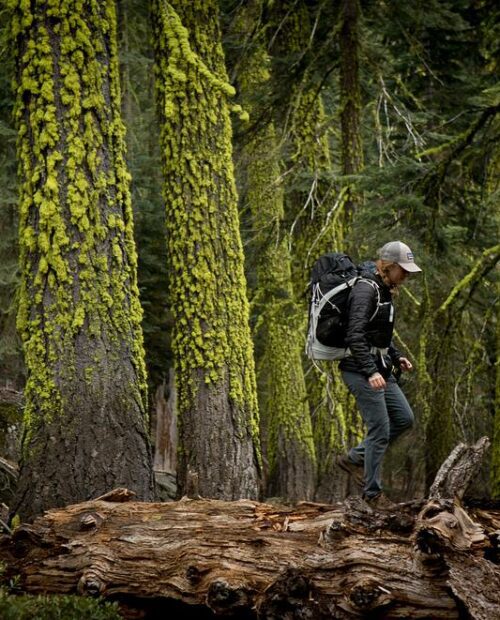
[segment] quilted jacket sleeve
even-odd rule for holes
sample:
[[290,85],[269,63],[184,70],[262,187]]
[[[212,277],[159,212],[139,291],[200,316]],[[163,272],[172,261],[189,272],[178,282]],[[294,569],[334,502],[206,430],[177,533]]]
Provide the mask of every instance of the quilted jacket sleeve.
[[367,326],[375,311],[377,306],[377,293],[374,284],[365,280],[359,280],[351,291],[348,302],[348,325],[346,333],[346,343],[350,350],[353,359],[359,372],[368,377],[378,371],[374,357],[370,352],[371,346],[367,337]]
[[393,342],[392,341],[388,351],[388,353],[394,365],[394,366],[399,367],[399,360],[403,355],[403,354],[400,350],[395,347]]

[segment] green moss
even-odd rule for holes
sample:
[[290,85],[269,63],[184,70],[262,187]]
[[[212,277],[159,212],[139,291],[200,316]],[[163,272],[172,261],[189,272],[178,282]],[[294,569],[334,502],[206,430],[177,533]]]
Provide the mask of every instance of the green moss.
[[467,287],[477,279],[477,275],[483,267],[485,263],[491,256],[496,264],[498,260],[498,256],[500,252],[500,244],[497,245],[484,250],[481,256],[476,262],[472,269],[455,285],[446,299],[438,309],[438,313],[444,313],[456,299],[460,292]]
[[236,189],[233,176],[231,133],[228,98],[234,94],[234,88],[227,82],[216,16],[216,3],[196,2],[179,5],[187,21],[184,25],[174,8],[178,3],[154,2],[155,12],[160,18],[155,30],[158,66],[156,82],[160,114],[163,122],[161,140],[166,182],[164,191],[167,213],[167,231],[172,307],[176,326],[172,343],[176,365],[180,413],[191,410],[195,402],[199,379],[216,390],[228,379],[230,400],[241,415],[236,424],[249,428],[256,443],[258,435],[258,415],[252,342],[248,325],[249,313],[243,267],[244,258],[240,239]]
[[[251,210],[255,236],[266,230],[265,238],[253,249],[258,258],[256,271],[257,285],[253,300],[253,308],[258,317],[254,332],[258,353],[257,362],[260,412],[262,419],[261,425],[268,479],[272,482],[272,491],[290,499],[309,496],[313,486],[313,474],[315,466],[315,451],[301,356],[301,333],[304,326],[300,316],[301,310],[294,304],[290,264],[289,238],[282,228],[284,213],[284,194],[279,178],[278,146],[274,125],[270,124],[249,140],[240,156],[245,163],[247,192],[245,199]],[[255,94],[264,88],[269,78],[268,60],[263,43],[259,46],[256,41],[242,63],[239,72],[240,96],[244,108],[257,117],[260,113],[255,103]],[[249,5],[239,10],[239,21],[233,26],[235,35],[243,39],[249,22],[251,23],[253,7]],[[280,473],[292,468],[304,473],[300,475],[280,477]],[[302,488],[295,487],[301,479],[306,481]]]
[[[20,71],[15,86],[17,97],[15,113],[18,126],[18,147],[21,181],[20,214],[20,248],[23,273],[17,326],[23,339],[29,376],[26,388],[26,410],[27,446],[31,432],[41,423],[65,413],[58,386],[56,361],[65,360],[66,369],[84,373],[82,379],[89,380],[93,368],[77,371],[76,335],[87,325],[95,338],[104,335],[115,344],[127,342],[138,379],[132,399],[146,405],[146,380],[140,323],[142,315],[138,297],[129,185],[130,177],[126,169],[124,155],[124,128],[120,118],[119,72],[116,45],[116,19],[113,2],[92,3],[92,9],[83,8],[79,0],[61,0],[53,3],[19,1],[11,3],[13,11],[12,36],[17,37]],[[100,55],[109,49],[109,67]],[[106,152],[109,160],[105,167],[102,152]]]

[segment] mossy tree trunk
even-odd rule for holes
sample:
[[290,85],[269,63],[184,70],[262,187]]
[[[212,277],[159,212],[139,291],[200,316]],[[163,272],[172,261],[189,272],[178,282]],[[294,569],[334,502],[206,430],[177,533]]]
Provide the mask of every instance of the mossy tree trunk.
[[225,499],[256,497],[258,490],[258,413],[253,351],[249,323],[249,315],[232,155],[229,97],[235,92],[227,82],[219,29],[217,1],[213,0],[189,2],[153,1],[153,18],[159,111],[162,123],[161,140],[164,164],[168,254],[172,307],[174,318],[173,349],[178,390],[179,444],[178,482],[181,493],[189,490],[188,480],[195,481],[198,492],[204,496]]
[[[279,151],[274,123],[270,121],[250,133],[240,156],[240,164],[246,170],[246,185],[245,206],[250,209],[254,241],[252,248],[255,256],[257,283],[253,298],[255,325],[256,356],[265,482],[264,491],[267,496],[276,496],[292,501],[311,499],[314,493],[315,475],[315,454],[302,361],[302,340],[300,336],[303,325],[299,308],[294,299],[290,265],[289,236],[283,227],[284,209],[284,196],[280,178]],[[255,123],[263,111],[259,105],[259,91],[263,96],[269,80],[269,59],[261,36],[255,34],[239,67],[239,89],[244,110],[250,114],[250,124]],[[247,39],[258,18],[261,6],[260,0],[254,0],[241,8],[232,33],[239,40]]]
[[491,372],[491,353],[485,344],[483,333],[489,324],[495,320],[495,306],[491,300],[481,322],[474,318],[472,296],[475,288],[485,281],[488,274],[498,262],[500,254],[500,245],[486,249],[467,273],[447,293],[440,305],[432,304],[428,294],[422,314],[418,371],[419,375],[419,395],[425,431],[426,459],[426,482],[430,485],[443,459],[457,440],[465,440],[493,430],[491,483],[493,494],[495,487],[495,456],[498,452],[496,422],[491,423],[476,414],[477,383],[490,381],[492,397],[491,412],[494,416],[494,379]]
[[[339,33],[340,55],[340,93],[341,97],[340,106],[342,170],[343,175],[348,177],[359,174],[363,167],[363,155],[361,137],[361,104],[359,70],[358,48],[359,44],[358,35],[358,26],[360,10],[359,0],[342,0],[340,15],[341,24]],[[350,182],[347,187],[344,211],[346,217],[350,219],[359,201],[359,197]]]
[[[296,301],[302,309],[302,342],[307,326],[307,298],[304,292],[307,288],[312,263],[323,253],[343,249],[345,192],[340,191],[333,178],[329,144],[329,120],[325,113],[317,76],[306,68],[298,82],[293,82],[285,99],[286,107],[280,111],[281,122],[277,122],[282,141],[291,145],[284,157],[286,169],[285,204],[285,221],[291,234],[292,276]],[[312,364],[306,361],[307,393],[312,422],[318,468],[316,499],[327,501],[342,498],[345,493],[345,476],[333,467],[333,455],[345,448],[353,432],[357,433],[355,411],[337,369],[329,363]],[[308,47],[315,45],[306,3],[284,3],[278,4],[272,18],[276,28],[271,51],[279,58],[288,60],[288,64],[296,68],[305,62]],[[275,62],[275,70],[279,76],[280,65]]]
[[[433,307],[434,322],[430,331],[426,336],[426,368],[432,378],[428,385],[430,389],[421,396],[426,402],[424,409],[428,414],[425,418],[424,426],[426,450],[425,455],[425,480],[427,487],[431,484],[441,464],[455,442],[459,433],[459,427],[454,422],[452,405],[453,397],[452,392],[455,387],[454,383],[451,379],[454,375],[453,363],[450,366],[452,355],[450,338],[437,336],[446,333],[446,322],[443,317],[437,317]],[[434,344],[439,339],[440,345],[437,350]],[[425,385],[426,377],[422,377]]]
[[[498,294],[495,302],[491,301],[492,316],[488,318],[488,322],[492,327],[492,333],[488,343],[487,357],[491,371],[492,381],[494,385],[492,403],[493,420],[492,445],[490,465],[490,488],[492,497],[500,500],[500,319],[498,311]],[[492,146],[492,152],[488,158],[487,181],[486,186],[489,196],[495,196],[499,188],[500,150],[494,142]],[[500,120],[497,116],[495,128],[498,132],[500,125]],[[497,281],[497,293],[498,291],[498,279]],[[498,231],[498,218],[497,221],[496,219]]]
[[[18,390],[22,389],[24,382],[24,371],[20,341],[17,335],[16,328],[17,297],[15,293],[19,285],[17,229],[18,225],[16,171],[16,133],[13,123],[12,111],[14,103],[14,95],[9,89],[14,68],[13,57],[4,49],[1,60],[0,83],[0,91],[2,95],[2,102],[0,106],[0,124],[2,135],[0,142],[0,263],[0,388],[6,387]],[[0,428],[8,420],[0,410]],[[8,27],[5,23],[0,38],[4,39]]]
[[91,498],[119,484],[128,486],[146,501],[152,498],[152,472],[146,413],[146,382],[140,321],[141,312],[136,281],[136,256],[133,235],[128,173],[124,161],[124,129],[120,116],[120,95],[116,49],[116,19],[113,1],[83,3],[69,0],[54,6],[40,0],[29,3],[12,1],[12,31],[17,53],[16,111],[21,188],[20,207],[20,243],[22,278],[18,324],[23,341],[28,372],[22,464],[14,510],[26,519],[48,508]]

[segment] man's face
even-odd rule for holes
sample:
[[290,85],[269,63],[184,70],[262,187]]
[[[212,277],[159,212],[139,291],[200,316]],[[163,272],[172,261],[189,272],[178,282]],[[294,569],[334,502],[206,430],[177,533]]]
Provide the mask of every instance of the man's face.
[[391,283],[392,284],[397,286],[401,284],[405,281],[409,274],[409,272],[404,269],[398,264],[392,264],[389,268],[387,273]]

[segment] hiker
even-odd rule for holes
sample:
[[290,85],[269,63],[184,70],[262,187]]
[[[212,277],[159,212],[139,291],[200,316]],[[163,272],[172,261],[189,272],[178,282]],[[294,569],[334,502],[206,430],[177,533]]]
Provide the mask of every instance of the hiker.
[[412,364],[392,343],[394,316],[393,296],[410,273],[422,272],[414,260],[413,254],[408,246],[400,241],[391,241],[378,250],[379,260],[362,265],[361,277],[351,290],[347,304],[348,321],[345,341],[351,353],[341,361],[339,366],[343,380],[354,397],[366,428],[366,435],[363,441],[344,455],[337,456],[337,465],[352,475],[355,482],[363,488],[363,499],[371,506],[378,509],[390,509],[394,505],[381,490],[381,464],[388,446],[405,431],[412,427],[414,420],[413,413],[391,370],[412,371]]

